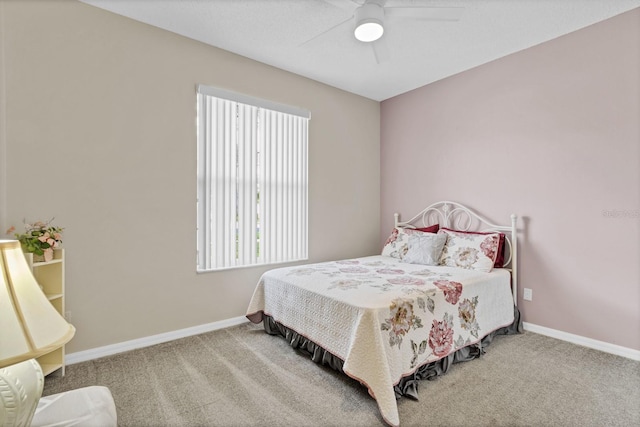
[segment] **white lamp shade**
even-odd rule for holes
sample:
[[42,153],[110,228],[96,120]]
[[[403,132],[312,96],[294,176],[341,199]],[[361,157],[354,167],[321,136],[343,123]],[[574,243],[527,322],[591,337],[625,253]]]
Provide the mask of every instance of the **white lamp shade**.
[[15,240],[0,240],[0,367],[7,366],[45,354],[67,343],[75,335],[75,328],[71,325],[59,314],[48,300],[36,281],[26,261],[19,242]]

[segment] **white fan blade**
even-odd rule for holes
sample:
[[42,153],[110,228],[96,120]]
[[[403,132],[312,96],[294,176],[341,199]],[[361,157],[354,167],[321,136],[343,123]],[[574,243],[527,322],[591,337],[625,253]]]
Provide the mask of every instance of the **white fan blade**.
[[358,3],[352,0],[323,0],[324,2],[332,5],[339,8],[344,9],[352,10],[359,5]]
[[304,45],[332,31],[341,27],[342,26],[346,26],[346,24],[352,25],[353,16],[352,16],[348,18],[335,25],[324,31],[318,34],[298,45],[299,47]]
[[464,7],[385,7],[385,17],[394,18],[409,18],[419,20],[442,21],[459,21],[464,11]]
[[390,58],[390,51],[385,37],[383,37],[373,42],[372,41],[372,46],[376,60],[378,64],[388,61]]

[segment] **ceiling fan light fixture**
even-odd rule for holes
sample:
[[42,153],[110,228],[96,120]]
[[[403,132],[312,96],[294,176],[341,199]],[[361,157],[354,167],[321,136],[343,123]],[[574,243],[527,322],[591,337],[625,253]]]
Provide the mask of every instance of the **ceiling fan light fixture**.
[[377,22],[363,22],[359,23],[354,32],[355,37],[360,41],[365,42],[370,42],[374,41],[378,39],[383,35],[384,29],[381,23]]
[[375,3],[366,3],[355,11],[355,16],[356,26],[354,31],[354,35],[359,41],[366,42],[371,42],[377,40],[383,35],[384,31],[383,23],[384,11],[382,7]]

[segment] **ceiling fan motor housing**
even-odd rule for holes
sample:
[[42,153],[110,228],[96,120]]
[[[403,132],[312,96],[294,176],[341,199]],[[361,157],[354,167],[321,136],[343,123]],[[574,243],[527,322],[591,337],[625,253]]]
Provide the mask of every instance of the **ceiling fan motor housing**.
[[371,42],[376,40],[381,37],[384,31],[383,25],[384,15],[384,8],[376,2],[367,2],[355,10],[355,18],[356,26],[354,32],[355,37],[359,40],[365,42]]

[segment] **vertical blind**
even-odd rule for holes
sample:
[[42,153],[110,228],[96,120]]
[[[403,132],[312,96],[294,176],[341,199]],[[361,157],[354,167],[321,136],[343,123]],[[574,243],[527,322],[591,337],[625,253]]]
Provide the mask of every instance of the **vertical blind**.
[[277,263],[307,259],[308,217],[307,208],[308,191],[307,162],[309,112],[302,116],[299,110],[266,101],[198,85],[198,175],[197,265],[198,271],[204,271],[262,264]]

